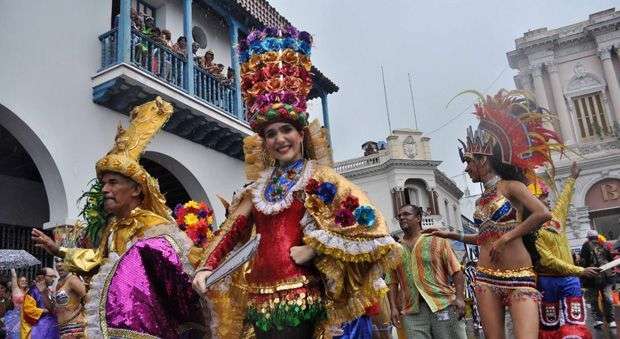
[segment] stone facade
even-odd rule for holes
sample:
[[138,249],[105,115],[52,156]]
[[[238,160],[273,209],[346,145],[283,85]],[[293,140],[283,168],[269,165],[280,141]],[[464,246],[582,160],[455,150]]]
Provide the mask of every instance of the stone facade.
[[400,129],[394,131],[387,139],[387,144],[384,150],[380,150],[373,154],[336,163],[334,168],[340,173],[362,188],[380,209],[386,219],[393,234],[400,234],[400,228],[395,218],[396,210],[405,203],[409,203],[420,206],[426,211],[423,223],[423,228],[431,225],[462,230],[459,200],[463,194],[456,184],[437,168],[442,161],[431,160],[430,138],[424,136],[420,131],[408,129]]
[[[514,77],[517,88],[532,92],[540,106],[548,109],[555,116],[550,125],[560,134],[565,143],[580,156],[566,155],[577,160],[583,171],[577,182],[569,219],[569,238],[573,247],[580,247],[588,229],[595,228],[609,237],[617,237],[620,232],[620,198],[613,193],[606,194],[605,198],[610,200],[608,208],[602,209],[592,205],[596,194],[602,194],[601,189],[620,192],[620,188],[610,184],[601,188],[601,182],[610,178],[620,178],[620,87],[620,60],[617,55],[620,44],[620,12],[613,8],[589,15],[587,20],[556,29],[541,28],[529,31],[515,40],[515,49],[507,53],[509,65],[519,73]],[[555,159],[556,167],[555,183],[559,191],[570,172],[571,159],[564,157]],[[589,191],[591,199],[585,199]]]

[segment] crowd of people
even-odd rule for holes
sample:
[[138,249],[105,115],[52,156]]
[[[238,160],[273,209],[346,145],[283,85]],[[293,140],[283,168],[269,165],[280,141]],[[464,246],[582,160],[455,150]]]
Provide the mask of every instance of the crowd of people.
[[[133,62],[161,77],[169,81],[171,81],[180,67],[173,62],[173,54],[186,58],[188,56],[187,49],[187,40],[185,36],[181,36],[177,38],[175,43],[172,42],[172,35],[170,30],[157,27],[154,18],[140,13],[133,8],[130,17],[131,19],[132,31],[140,33],[132,39],[134,39],[134,55]],[[195,65],[222,84],[228,87],[232,87],[234,80],[234,70],[229,66],[224,74],[225,65],[214,62],[215,56],[214,52],[209,49],[201,56],[197,55],[200,48],[198,43],[193,42],[192,47],[192,56]],[[156,43],[152,45],[145,37]]]
[[56,265],[57,270],[47,267],[40,269],[36,274],[34,280],[29,281],[26,276],[18,275],[15,269],[11,270],[11,281],[7,283],[0,283],[0,337],[10,339],[33,338],[59,338],[66,339],[83,338],[85,325],[84,310],[84,305],[86,293],[86,286],[83,280],[76,275],[67,271],[61,262]]

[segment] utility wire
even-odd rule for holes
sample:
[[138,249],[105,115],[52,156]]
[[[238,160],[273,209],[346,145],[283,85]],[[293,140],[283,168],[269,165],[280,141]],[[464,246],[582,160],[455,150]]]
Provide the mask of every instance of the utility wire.
[[[470,104],[461,112],[451,118],[439,127],[427,133],[428,134],[432,134],[442,129],[465,113],[470,111],[474,104]],[[484,92],[486,92],[498,81],[508,68],[508,66],[505,66],[504,68],[494,80],[485,88]]]

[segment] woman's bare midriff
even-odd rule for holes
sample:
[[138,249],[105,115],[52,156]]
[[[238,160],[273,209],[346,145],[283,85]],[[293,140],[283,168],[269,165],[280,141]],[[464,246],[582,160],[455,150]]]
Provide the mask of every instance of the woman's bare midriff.
[[491,262],[490,252],[493,241],[490,241],[480,246],[480,255],[478,265],[490,268],[505,270],[510,270],[519,269],[532,266],[532,263],[530,255],[525,247],[523,243],[522,238],[518,238],[509,242],[501,253],[497,261]]

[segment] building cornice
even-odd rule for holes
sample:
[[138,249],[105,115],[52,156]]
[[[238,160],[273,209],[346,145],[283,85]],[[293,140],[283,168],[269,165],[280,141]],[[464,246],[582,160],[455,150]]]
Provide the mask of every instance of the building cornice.
[[366,177],[378,174],[383,174],[392,169],[400,168],[413,169],[435,169],[443,161],[425,160],[418,160],[396,159],[390,159],[382,163],[375,165],[352,170],[347,172],[341,172],[342,175],[349,179]]
[[449,178],[441,171],[437,169],[434,170],[435,178],[436,182],[440,184],[440,186],[441,186],[447,190],[459,200],[463,195],[463,193],[453,181]]

